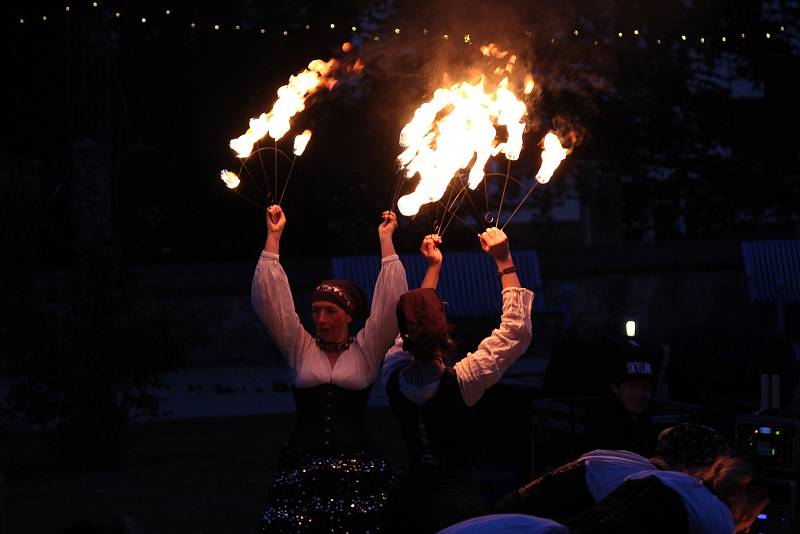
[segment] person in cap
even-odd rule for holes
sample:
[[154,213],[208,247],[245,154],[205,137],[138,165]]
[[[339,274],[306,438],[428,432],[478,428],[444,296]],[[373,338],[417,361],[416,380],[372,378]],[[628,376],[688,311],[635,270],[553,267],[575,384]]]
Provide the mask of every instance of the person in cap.
[[[311,309],[315,333],[309,333],[302,325],[296,311],[287,277],[279,261],[279,242],[287,220],[279,205],[267,209],[267,240],[254,274],[252,286],[252,305],[275,346],[279,349],[289,368],[293,396],[297,410],[297,419],[288,441],[282,449],[273,478],[261,528],[263,532],[356,532],[373,531],[378,527],[391,476],[387,463],[374,448],[366,430],[365,415],[371,385],[379,370],[383,357],[398,333],[395,309],[398,299],[407,289],[405,270],[394,249],[392,238],[397,225],[395,213],[384,211],[378,230],[382,258],[369,315],[365,295],[359,287],[347,280],[325,280],[313,287]],[[350,330],[352,320],[367,318],[364,327],[352,336]]]
[[426,236],[420,249],[428,262],[428,268],[420,288],[402,295],[397,305],[397,317],[400,334],[393,348],[386,354],[382,374],[390,406],[397,419],[410,456],[410,465],[396,475],[387,509],[386,527],[390,532],[431,532],[481,513],[485,506],[472,464],[470,445],[473,433],[480,431],[470,424],[470,409],[479,401],[485,390],[498,382],[507,368],[528,349],[531,339],[531,312],[534,294],[521,286],[515,270],[506,235],[499,228],[488,228],[479,238],[482,249],[493,258],[497,268],[502,297],[502,313],[499,326],[471,352],[453,364],[451,357],[452,342],[444,305],[436,290],[443,259],[438,235]]
[[654,455],[658,430],[652,422],[649,409],[650,402],[659,377],[659,357],[645,349],[635,340],[598,336],[600,343],[600,356],[610,365],[606,378],[608,385],[606,390],[596,404],[591,406],[587,413],[588,424],[582,450],[587,451],[598,449],[631,451],[646,456]]
[[[630,477],[642,472],[667,471],[689,475],[694,480],[710,478],[713,467],[718,460],[730,454],[730,448],[721,434],[711,427],[693,423],[682,423],[666,429],[660,433],[657,448],[657,456],[650,458],[625,450],[597,450],[591,451],[557,468],[549,470],[525,485],[503,497],[492,509],[498,513],[521,513],[544,517],[563,522],[604,500]],[[648,487],[652,495],[663,493],[660,488]],[[683,484],[678,476],[678,485]]]

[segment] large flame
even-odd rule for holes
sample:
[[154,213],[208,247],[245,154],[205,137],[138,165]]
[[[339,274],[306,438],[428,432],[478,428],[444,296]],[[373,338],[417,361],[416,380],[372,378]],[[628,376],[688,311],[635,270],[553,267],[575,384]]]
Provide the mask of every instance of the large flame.
[[[484,168],[489,158],[502,153],[509,160],[518,160],[522,147],[522,136],[525,125],[526,105],[509,88],[508,78],[504,78],[493,91],[485,89],[486,79],[482,75],[476,83],[462,82],[435,91],[432,100],[423,104],[415,111],[413,119],[401,130],[400,145],[406,148],[397,158],[408,179],[419,173],[420,181],[413,193],[405,195],[398,200],[398,209],[405,216],[415,215],[424,203],[439,201],[444,194],[451,179],[462,169],[469,169],[468,186],[474,190],[484,177]],[[507,139],[502,142],[497,139],[497,126],[506,127]],[[487,50],[486,54],[500,54],[495,50]],[[525,89],[533,88],[530,78]]]
[[258,118],[250,119],[248,130],[238,138],[231,140],[230,146],[240,158],[248,158],[255,143],[267,135],[276,140],[284,136],[290,129],[290,119],[305,108],[306,99],[322,87],[330,89],[336,84],[336,80],[327,75],[338,65],[338,60],[332,59],[326,62],[319,60],[312,61],[304,71],[296,75],[291,76],[288,84],[279,88],[277,92],[278,98],[269,113],[262,113]]
[[544,184],[548,182],[556,169],[569,153],[570,149],[564,149],[555,133],[549,132],[545,137],[543,141],[542,163],[538,172],[535,178],[539,183]]
[[[230,141],[230,146],[236,153],[239,158],[247,158],[251,154],[254,144],[267,135],[277,141],[285,135],[291,127],[290,120],[298,113],[304,110],[307,98],[321,89],[331,90],[337,83],[335,76],[339,70],[343,70],[349,73],[359,74],[364,67],[358,58],[351,64],[331,58],[328,62],[318,59],[310,62],[307,68],[298,74],[290,76],[289,82],[277,90],[278,97],[269,113],[262,113],[259,117],[250,119],[247,131],[237,138]],[[350,51],[352,47],[349,43],[344,43],[341,50],[346,53]]]

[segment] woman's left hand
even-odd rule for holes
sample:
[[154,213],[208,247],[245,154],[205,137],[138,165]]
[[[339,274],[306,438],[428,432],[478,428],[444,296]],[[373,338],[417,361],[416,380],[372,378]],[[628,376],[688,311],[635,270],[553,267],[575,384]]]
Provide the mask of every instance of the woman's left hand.
[[441,245],[442,241],[441,237],[437,234],[429,234],[423,240],[420,249],[420,251],[426,259],[429,266],[436,266],[441,264],[443,260],[443,256],[439,245]]

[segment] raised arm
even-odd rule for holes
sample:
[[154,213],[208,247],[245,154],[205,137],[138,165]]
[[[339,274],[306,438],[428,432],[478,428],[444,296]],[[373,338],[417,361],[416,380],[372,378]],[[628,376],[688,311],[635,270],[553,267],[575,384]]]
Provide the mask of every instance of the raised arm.
[[363,328],[356,336],[358,343],[364,347],[367,360],[365,364],[373,376],[376,374],[386,352],[390,347],[398,333],[396,314],[396,306],[400,296],[408,290],[406,275],[403,265],[395,251],[392,238],[397,226],[396,214],[386,210],[382,215],[382,221],[379,226],[378,231],[382,255],[381,266],[373,294],[371,312]]
[[278,347],[291,370],[296,369],[298,360],[313,343],[313,338],[303,327],[296,312],[288,280],[279,260],[279,246],[281,235],[286,223],[286,219],[279,205],[273,205],[268,208],[266,218],[268,233],[265,245],[255,271],[252,284],[251,301],[253,307],[273,342]]
[[485,390],[499,381],[503,374],[527,349],[532,339],[531,313],[534,294],[521,286],[515,271],[508,244],[508,240],[503,231],[497,228],[489,228],[478,236],[483,250],[493,257],[497,265],[502,287],[503,306],[500,326],[481,342],[475,352],[469,354],[454,365],[462,397],[467,405],[472,406],[479,400]]
[[443,256],[439,247],[442,242],[441,237],[435,233],[425,236],[421,245],[420,251],[427,261],[427,269],[420,286],[422,288],[429,288],[436,289],[438,285],[442,264]]

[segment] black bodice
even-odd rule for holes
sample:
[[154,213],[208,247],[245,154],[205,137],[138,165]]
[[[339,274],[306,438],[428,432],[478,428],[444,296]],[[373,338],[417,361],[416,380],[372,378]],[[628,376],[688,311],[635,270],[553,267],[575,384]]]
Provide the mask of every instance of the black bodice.
[[330,453],[363,449],[367,445],[368,438],[365,423],[365,415],[371,387],[360,390],[348,390],[328,383],[310,388],[292,387],[297,413],[296,423],[289,441],[290,446],[310,451]]
[[463,401],[454,369],[448,366],[443,374],[437,391],[431,399],[421,405],[411,402],[402,395],[399,388],[400,367],[391,374],[387,387],[387,393],[390,405],[398,419],[403,435],[411,455],[412,467],[436,466],[465,467],[471,464],[471,457],[469,427],[469,408]]

